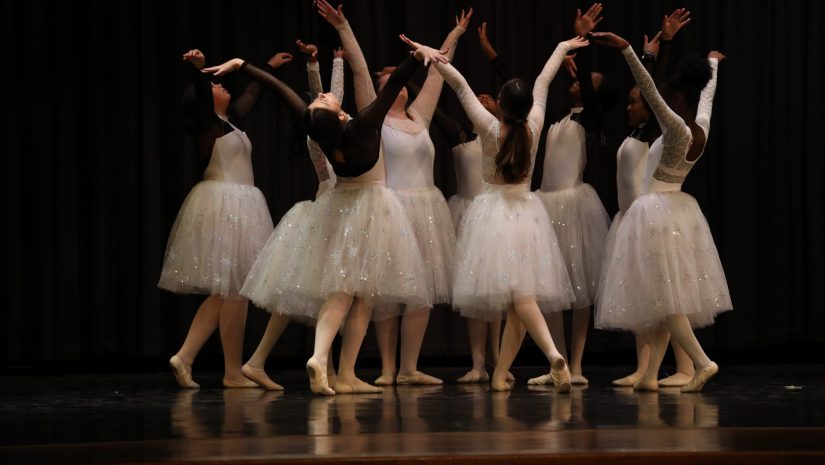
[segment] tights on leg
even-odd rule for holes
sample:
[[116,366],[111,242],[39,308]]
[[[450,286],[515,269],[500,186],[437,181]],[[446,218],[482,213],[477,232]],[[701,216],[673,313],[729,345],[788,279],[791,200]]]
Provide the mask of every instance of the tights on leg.
[[242,368],[242,371],[244,375],[266,389],[279,391],[284,388],[271,380],[265,372],[265,363],[273,348],[283,333],[289,322],[289,317],[276,313],[272,313],[269,320],[265,331],[258,346],[253,354]]
[[488,322],[480,319],[470,318],[467,320],[469,341],[471,350],[472,362],[472,370],[478,373],[485,373],[485,367],[486,349],[488,334]]
[[571,350],[569,362],[571,373],[575,375],[582,375],[582,359],[590,321],[590,306],[584,308],[574,309],[572,313]]
[[684,350],[692,361],[694,366],[699,368],[703,368],[710,365],[711,361],[707,356],[696,338],[689,321],[685,315],[671,315],[666,318],[665,325],[673,338]]
[[328,357],[334,339],[345,318],[352,303],[353,297],[349,295],[341,293],[336,293],[327,298],[320,310],[315,332],[314,351],[312,357],[317,363],[326,369],[328,362]]
[[647,386],[649,390],[655,390],[658,386],[658,375],[667,347],[670,335],[663,324],[649,332],[649,357],[647,366],[643,376],[639,383],[644,386]]
[[551,365],[558,360],[563,360],[563,357],[555,345],[544,318],[535,299],[531,297],[521,297],[514,299],[514,306],[515,312],[531,337],[545,356]]
[[219,296],[213,295],[206,298],[200,306],[191,324],[184,342],[176,355],[186,366],[191,366],[202,347],[218,327],[220,320],[221,308],[223,304],[223,299]]
[[376,388],[358,379],[355,374],[355,366],[359,352],[371,318],[373,309],[370,301],[360,298],[355,298],[344,326],[336,386],[336,393],[357,393],[380,392],[381,388]]
[[498,365],[501,341],[501,319],[497,319],[488,323],[488,329],[487,333],[488,337],[490,364],[493,368]]
[[499,362],[494,371],[491,381],[491,387],[495,390],[504,390],[509,389],[506,379],[506,375],[509,371],[523,341],[526,331],[524,326],[516,313],[515,309],[511,308],[508,312],[502,339],[499,358]]
[[409,376],[417,373],[417,364],[426,331],[428,324],[430,313],[430,307],[425,307],[406,313],[403,317],[401,325],[401,348],[399,374]]
[[676,371],[691,377],[695,374],[695,368],[692,359],[677,341],[674,337],[671,340],[671,346],[673,350],[676,362]]
[[243,343],[248,306],[247,299],[224,299],[220,314],[220,333],[225,365],[224,386],[229,387],[251,387],[252,383],[244,376],[241,370],[243,353]]
[[399,317],[395,316],[390,318],[379,320],[375,322],[375,329],[382,365],[382,374],[381,378],[384,378],[386,374],[389,382],[381,384],[391,384],[396,372],[396,359],[399,329]]
[[561,355],[568,361],[567,350],[565,336],[564,312],[554,312],[545,316],[546,322],[556,346]]

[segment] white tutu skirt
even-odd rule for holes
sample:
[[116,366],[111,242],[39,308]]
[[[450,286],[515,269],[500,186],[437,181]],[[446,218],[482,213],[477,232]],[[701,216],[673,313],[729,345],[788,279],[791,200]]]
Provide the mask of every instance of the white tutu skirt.
[[218,181],[202,181],[193,188],[185,199],[172,228],[168,241],[165,258],[158,287],[177,293],[219,295],[226,297],[236,297],[257,256],[273,229],[272,221],[264,196],[256,186]]
[[[431,306],[431,291],[426,284],[424,265],[411,227],[403,207],[391,190],[381,185],[338,186],[305,207],[295,207],[282,219],[248,278],[242,293],[264,308],[302,320],[316,320],[323,303],[334,293],[343,293],[371,300],[376,309],[396,308],[400,305],[416,308]],[[375,311],[374,318],[390,316],[385,312]]]
[[474,199],[468,199],[454,194],[448,201],[448,206],[452,216],[456,234],[458,234],[459,228],[467,209],[472,203]]
[[528,190],[527,185],[497,185],[485,184],[483,192],[473,200],[466,212],[460,228],[456,257],[453,305],[463,316],[491,321],[498,319],[509,309],[515,297],[534,297],[544,313],[568,309],[575,298],[558,244],[546,210],[536,195]]
[[606,236],[607,237],[610,219],[595,190],[588,184],[581,184],[572,188],[551,192],[536,191],[536,195],[540,198],[548,213],[558,241],[576,297],[574,308],[586,308],[594,303],[600,275]]
[[684,314],[695,328],[712,324],[717,314],[733,309],[724,272],[707,222],[694,198],[680,191],[647,194],[639,197],[617,221],[608,243],[609,253],[606,257],[597,304],[595,323],[597,328],[641,331],[654,327],[670,315]]
[[456,236],[452,216],[444,197],[439,188],[433,187],[429,189],[411,190],[400,190],[394,191],[405,210],[413,229],[424,264],[426,277],[428,286],[433,292],[430,299],[433,304],[440,303],[450,303],[451,295]]

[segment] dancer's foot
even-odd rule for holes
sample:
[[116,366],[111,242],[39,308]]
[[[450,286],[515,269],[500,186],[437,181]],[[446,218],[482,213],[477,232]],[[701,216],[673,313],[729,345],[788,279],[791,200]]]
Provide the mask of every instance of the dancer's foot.
[[505,379],[509,382],[515,382],[516,380],[515,376],[509,371],[505,374]]
[[399,374],[396,378],[396,384],[401,385],[439,385],[444,384],[442,380],[418,371],[414,372],[409,374]]
[[471,369],[471,370],[461,377],[457,379],[457,382],[465,384],[470,383],[485,383],[489,381],[489,376],[487,372],[482,370]]
[[673,375],[669,376],[658,381],[659,387],[682,387],[687,385],[691,380],[693,376],[679,372],[678,372]]
[[659,383],[655,380],[649,380],[641,379],[635,383],[634,383],[633,387],[634,391],[653,392],[659,392]]
[[390,386],[394,384],[395,380],[395,373],[390,371],[391,372],[383,372],[374,382],[375,385],[382,386]]
[[710,364],[696,371],[694,376],[688,384],[681,388],[681,392],[685,393],[698,392],[702,389],[706,382],[713,378],[718,373],[719,369],[718,365],[711,361]]
[[313,358],[310,358],[306,364],[306,368],[310,381],[310,388],[313,393],[327,396],[331,396],[335,395],[335,391],[329,387],[325,367]]
[[565,361],[562,357],[552,362],[550,376],[557,392],[564,393],[570,391],[572,387],[570,374]]
[[357,378],[353,380],[349,380],[337,379],[335,386],[335,394],[365,394],[380,393],[384,390],[380,387],[374,386]]
[[251,366],[248,364],[243,365],[241,369],[243,375],[265,389],[271,391],[282,391],[285,389],[280,385],[271,380],[264,369]]
[[612,383],[614,386],[623,387],[632,387],[636,383],[641,380],[643,374],[639,372],[635,372],[620,379],[613,380]]
[[240,388],[260,388],[262,387],[250,379],[249,379],[244,376],[237,378],[230,378],[224,377],[222,381],[223,387],[231,389]]
[[580,386],[584,386],[589,384],[589,380],[579,373],[574,373],[572,374],[571,375],[571,383],[574,385]]
[[543,385],[552,384],[552,378],[550,373],[548,373],[543,375],[529,379],[527,383],[529,385]]
[[506,381],[506,376],[507,372],[502,372],[498,370],[494,370],[491,380],[491,389],[494,391],[508,391],[512,389],[512,384]]
[[191,366],[185,363],[176,355],[173,355],[169,361],[169,365],[179,386],[185,389],[199,389],[200,385],[192,380]]

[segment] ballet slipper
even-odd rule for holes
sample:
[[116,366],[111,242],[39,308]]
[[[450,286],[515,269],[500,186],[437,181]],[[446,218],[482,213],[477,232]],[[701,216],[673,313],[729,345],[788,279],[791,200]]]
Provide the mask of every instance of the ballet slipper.
[[394,384],[395,380],[395,372],[383,372],[374,382],[375,385],[382,386],[390,386]]
[[659,392],[659,383],[655,380],[644,380],[642,379],[633,384],[634,391],[653,392]]
[[548,373],[543,375],[529,379],[527,384],[536,386],[552,384],[553,382],[552,378],[550,373]]
[[491,379],[491,389],[494,391],[507,391],[512,390],[512,384],[506,381],[506,374],[503,374],[495,370]]
[[442,380],[416,370],[413,374],[405,375],[399,374],[396,378],[396,384],[401,385],[439,385],[444,384]]
[[710,364],[696,371],[696,373],[688,384],[681,388],[681,392],[685,393],[700,392],[706,382],[713,378],[718,373],[719,369],[718,365],[711,361]]
[[613,380],[612,383],[614,386],[623,387],[632,387],[636,383],[641,380],[643,374],[638,372],[633,373],[620,379]]
[[243,389],[254,388],[262,388],[257,383],[250,379],[244,378],[240,380],[230,380],[226,378],[223,378],[222,383],[224,388],[234,389],[239,388]]
[[169,359],[169,365],[172,370],[176,380],[180,387],[186,389],[199,389],[200,385],[192,380],[191,366],[184,363],[176,354]]
[[258,385],[269,391],[283,391],[284,387],[276,383],[271,379],[263,369],[253,367],[248,364],[242,366],[241,370],[244,376]]
[[505,377],[506,381],[511,382],[515,382],[516,380],[515,376],[509,371],[505,374]]
[[336,381],[335,390],[336,394],[366,394],[383,393],[383,388],[371,385],[357,378],[352,382],[344,382],[340,380]]
[[571,374],[571,383],[574,385],[580,386],[584,386],[589,385],[589,380],[582,375],[580,374]]
[[489,376],[487,372],[473,369],[461,377],[457,379],[457,383],[485,383],[489,381]]
[[684,373],[678,372],[673,375],[669,376],[658,381],[659,387],[682,387],[687,385],[693,377]]
[[557,392],[561,393],[565,393],[570,391],[572,387],[571,376],[564,358],[560,358],[552,362],[550,376]]
[[332,396],[336,394],[334,390],[329,387],[328,382],[327,375],[323,366],[317,362],[314,358],[310,358],[306,365],[306,370],[310,379],[310,388],[313,393],[328,396]]

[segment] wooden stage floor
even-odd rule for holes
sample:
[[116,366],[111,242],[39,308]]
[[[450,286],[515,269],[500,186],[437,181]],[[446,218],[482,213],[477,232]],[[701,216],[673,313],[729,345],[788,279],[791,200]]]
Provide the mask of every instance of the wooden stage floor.
[[[202,464],[238,463],[261,464],[339,463],[460,464],[738,464],[825,463],[825,366],[723,366],[720,375],[700,394],[680,394],[676,389],[646,394],[610,387],[610,380],[626,373],[629,367],[589,367],[590,387],[559,395],[550,388],[525,387],[526,378],[540,374],[541,368],[515,369],[519,382],[513,392],[491,393],[486,385],[457,385],[453,380],[463,372],[458,369],[430,370],[448,381],[443,387],[394,387],[381,394],[324,398],[310,396],[303,372],[272,372],[287,389],[286,393],[219,389],[217,373],[195,373],[203,389],[187,392],[177,389],[169,373],[143,374],[0,377],[0,463],[11,465],[48,464]],[[358,374],[372,380],[376,373],[366,369]]]

